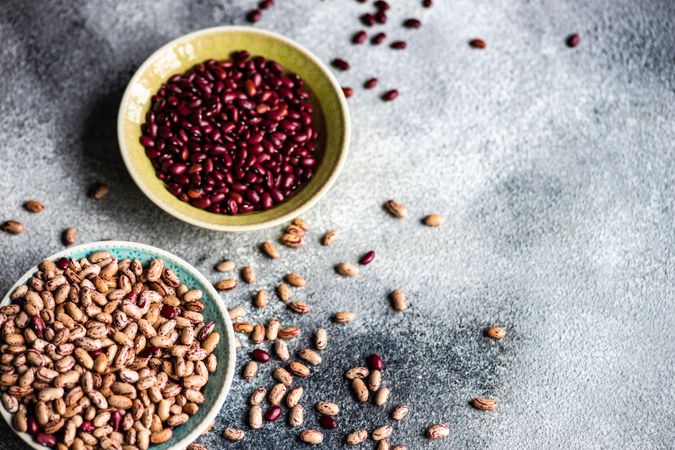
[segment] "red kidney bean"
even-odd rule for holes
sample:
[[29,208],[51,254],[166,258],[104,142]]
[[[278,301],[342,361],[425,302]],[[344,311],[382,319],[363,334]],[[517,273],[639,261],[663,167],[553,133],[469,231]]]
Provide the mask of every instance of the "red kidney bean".
[[385,11],[390,9],[390,6],[386,1],[382,0],[378,0],[374,2],[374,5],[377,10]]
[[261,20],[262,18],[262,12],[256,9],[248,12],[246,16],[247,21],[251,23],[255,23]]
[[384,366],[384,362],[381,356],[377,354],[372,354],[367,357],[366,361],[368,366],[371,370],[383,370]]
[[366,13],[361,16],[361,22],[365,25],[369,27],[373,26],[376,22],[375,16],[374,15],[370,13]]
[[382,99],[385,101],[392,101],[398,97],[399,93],[396,89],[393,89],[388,91],[383,94]]
[[102,348],[100,349],[93,350],[88,352],[91,357],[94,358],[103,353],[103,349]]
[[280,406],[274,405],[268,409],[265,414],[265,419],[268,421],[275,421],[280,418],[282,414],[282,410]]
[[353,89],[350,87],[342,87],[343,94],[344,94],[346,98],[348,98],[352,97],[353,93]]
[[87,420],[84,420],[80,426],[79,429],[80,431],[88,433],[92,433],[95,429],[96,428],[91,421]]
[[63,257],[57,261],[57,265],[61,270],[65,270],[68,269],[69,265],[69,261],[67,258]]
[[111,417],[110,422],[115,432],[116,431],[120,431],[123,417],[119,410],[113,410],[111,413]]
[[141,350],[138,354],[139,357],[145,358],[156,357],[160,355],[161,353],[161,349],[152,346],[148,346]]
[[415,18],[408,18],[410,19],[406,19],[403,23],[403,26],[406,28],[416,29],[421,27],[421,21]]
[[40,430],[39,425],[36,419],[32,416],[28,416],[27,421],[27,430],[30,434],[34,435],[38,434]]
[[376,252],[371,250],[366,253],[359,259],[359,263],[362,265],[367,265],[373,261],[376,255],[375,253]]
[[379,10],[375,15],[375,21],[380,24],[385,24],[387,21],[387,16],[384,10]]
[[35,439],[37,443],[47,447],[55,447],[57,443],[57,440],[55,436],[43,433],[38,433]]
[[376,78],[369,78],[364,84],[364,88],[367,89],[372,89],[376,87],[378,83],[378,79]]
[[393,49],[397,49],[399,50],[404,49],[407,47],[407,43],[405,41],[399,40],[391,43],[390,46]]
[[473,48],[478,49],[482,49],[486,48],[487,44],[483,39],[476,38],[469,41],[469,45]]
[[365,31],[361,30],[354,34],[352,38],[352,42],[355,44],[360,44],[364,43],[367,39],[367,34]]
[[580,37],[578,34],[574,33],[574,34],[569,35],[566,40],[566,45],[571,48],[577,47],[579,45],[580,41]]
[[270,359],[270,354],[265,351],[261,349],[256,349],[251,352],[251,358],[256,361],[258,362],[265,363],[269,361]]
[[335,418],[327,415],[321,415],[319,419],[319,423],[322,428],[327,429],[333,429],[337,428],[337,422]]
[[340,58],[335,58],[332,62],[331,64],[336,68],[340,70],[345,71],[349,69],[350,67],[349,63],[345,60]]
[[274,6],[274,0],[261,0],[258,5],[259,9],[264,10]]
[[166,304],[162,306],[161,311],[162,316],[170,320],[176,317],[176,311],[175,307]]
[[386,33],[382,32],[380,32],[376,34],[371,38],[371,44],[374,45],[380,45],[386,38]]
[[31,317],[31,325],[36,334],[38,338],[43,339],[44,335],[45,324],[43,318],[38,315],[36,315]]

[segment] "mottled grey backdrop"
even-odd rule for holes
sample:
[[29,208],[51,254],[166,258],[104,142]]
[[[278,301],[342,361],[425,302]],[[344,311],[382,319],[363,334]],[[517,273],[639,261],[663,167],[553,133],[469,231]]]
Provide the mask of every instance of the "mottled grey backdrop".
[[[309,287],[300,295],[314,306],[314,313],[295,321],[308,331],[325,324],[332,339],[320,372],[307,382],[308,406],[321,397],[343,403],[339,431],[327,433],[325,448],[339,448],[348,429],[380,425],[386,415],[372,406],[358,406],[350,400],[341,372],[372,350],[384,354],[388,362],[384,380],[394,390],[393,402],[409,402],[411,417],[396,426],[394,442],[416,449],[672,448],[675,444],[673,307],[675,150],[674,35],[675,5],[671,0],[507,1],[437,0],[434,9],[422,10],[416,0],[395,2],[387,32],[410,41],[405,52],[348,44],[365,7],[352,0],[300,1],[280,0],[257,26],[277,31],[305,45],[326,62],[338,55],[349,59],[354,69],[338,77],[357,91],[349,101],[353,123],[352,148],[343,174],[323,201],[307,215],[316,231],[306,248],[272,264],[257,254],[254,243],[278,237],[279,229],[237,236],[202,230],[173,219],[149,202],[133,184],[118,154],[114,123],[122,91],[137,66],[156,48],[182,34],[208,26],[238,24],[255,1],[3,1],[0,7],[0,165],[0,219],[17,218],[28,228],[21,236],[0,235],[0,290],[5,291],[19,275],[43,257],[61,249],[59,234],[64,227],[78,226],[81,242],[113,237],[156,245],[182,256],[215,280],[211,265],[224,255],[255,264],[264,285],[270,286],[288,269],[307,275]],[[203,440],[213,449],[225,445],[220,433],[225,426],[243,424],[245,400],[253,386],[237,378],[214,432]],[[237,448],[295,448],[295,433],[280,422],[248,436]],[[331,269],[335,262],[354,259],[371,247],[379,252],[376,261],[355,280],[338,279]],[[401,97],[387,105],[358,87],[369,76],[379,76],[382,88],[398,87]],[[407,290],[413,307],[403,315],[392,313],[384,297],[395,286]],[[407,203],[413,219],[400,223],[389,218],[379,207],[390,196]],[[447,420],[452,428],[449,440],[431,443],[421,436],[426,424]],[[499,412],[481,414],[466,402],[480,393],[501,399]],[[111,196],[98,204],[84,196],[88,185],[101,179],[112,183]],[[335,309],[353,309],[360,317],[353,326],[338,328],[327,321]],[[442,229],[423,228],[415,219],[429,212],[443,212],[449,219]],[[508,328],[508,338],[496,344],[481,336],[482,327],[498,323]],[[337,227],[344,238],[328,250],[317,245],[318,232]],[[32,216],[19,207],[28,197],[45,201],[45,213]],[[276,301],[259,317],[295,319]],[[400,29],[401,18],[418,16],[425,23],[420,31]],[[3,449],[24,448],[3,423]],[[583,42],[575,51],[564,47],[564,37],[578,31]],[[226,297],[229,304],[248,303],[250,291],[244,289]],[[470,50],[465,42],[474,36],[488,40],[485,51]],[[307,408],[308,425],[317,427],[315,415]]]

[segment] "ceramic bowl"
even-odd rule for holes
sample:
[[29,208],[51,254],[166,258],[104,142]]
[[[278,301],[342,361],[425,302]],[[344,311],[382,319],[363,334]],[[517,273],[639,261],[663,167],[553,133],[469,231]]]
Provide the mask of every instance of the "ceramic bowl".
[[[108,250],[119,260],[126,259],[138,259],[145,265],[155,258],[162,258],[166,267],[172,269],[189,288],[203,290],[205,307],[202,313],[207,320],[216,322],[215,330],[220,332],[222,338],[215,351],[219,368],[211,374],[204,391],[206,401],[200,407],[199,411],[184,424],[174,429],[173,438],[164,444],[152,446],[152,450],[182,450],[199,437],[214,419],[223,406],[233,379],[235,364],[235,341],[233,329],[229,316],[218,293],[209,281],[196,269],[180,258],[166,251],[147,245],[137,243],[118,241],[105,241],[85,244],[73,247],[46,258],[55,261],[62,257],[73,258],[82,258],[97,250]],[[5,420],[21,439],[34,449],[44,449],[44,447],[36,443],[28,433],[17,432],[12,425],[12,415],[0,406],[0,412]],[[23,284],[39,270],[35,265],[20,278],[0,302],[0,307],[10,304],[10,293]]]
[[[135,73],[124,94],[118,116],[118,139],[123,159],[134,181],[145,195],[158,206],[170,214],[186,222],[205,228],[224,231],[248,231],[274,226],[296,217],[314,205],[327,191],[336,179],[345,161],[350,139],[350,122],[346,101],[339,84],[326,66],[316,57],[300,45],[278,34],[249,27],[226,27],[206,29],[191,33],[168,43],[150,56]],[[156,177],[154,169],[139,140],[146,113],[149,109],[151,98],[171,75],[183,73],[195,65],[209,59],[228,59],[232,51],[245,49],[254,56],[259,55],[278,61],[286,70],[302,77],[311,96],[310,100],[314,107],[314,121],[320,136],[318,143],[320,162],[311,180],[286,201],[267,210],[233,216],[211,213],[181,201],[166,189],[163,182]]]

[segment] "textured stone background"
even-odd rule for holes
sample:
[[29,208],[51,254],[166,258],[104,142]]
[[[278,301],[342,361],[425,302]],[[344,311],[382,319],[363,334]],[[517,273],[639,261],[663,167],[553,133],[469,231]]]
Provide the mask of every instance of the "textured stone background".
[[[674,35],[675,3],[669,0],[509,1],[438,0],[432,10],[422,10],[416,1],[396,2],[387,31],[410,41],[406,52],[347,44],[365,7],[351,0],[301,1],[280,0],[258,26],[280,32],[307,46],[326,62],[337,55],[349,58],[354,68],[338,78],[357,88],[368,76],[379,75],[382,87],[399,87],[402,97],[388,105],[359,88],[349,102],[354,126],[351,153],[343,174],[326,198],[307,215],[316,230],[305,250],[287,253],[274,265],[255,252],[255,243],[278,237],[279,229],[237,236],[201,230],[173,219],[146,200],[128,176],[118,153],[114,124],[120,96],[134,69],[155,49],[179,35],[208,26],[243,23],[243,15],[255,1],[22,1],[4,0],[0,6],[0,58],[3,70],[0,86],[1,219],[15,218],[27,224],[22,236],[0,236],[0,290],[5,291],[19,275],[43,257],[61,249],[59,234],[67,226],[78,226],[82,243],[111,236],[160,246],[185,258],[215,280],[211,265],[225,255],[256,266],[263,284],[270,286],[289,269],[306,275],[310,285],[299,295],[313,305],[314,313],[297,320],[275,300],[259,319],[277,315],[310,331],[321,324],[330,330],[331,344],[320,372],[306,382],[309,406],[321,397],[343,403],[340,431],[328,432],[324,448],[339,448],[346,430],[382,424],[386,413],[351,401],[341,372],[373,350],[383,353],[389,363],[384,378],[394,392],[392,402],[409,402],[412,416],[396,427],[394,442],[416,449],[461,448],[672,448],[675,441],[673,309],[675,152]],[[222,428],[243,425],[245,400],[254,385],[237,379],[214,432],[204,439],[211,449],[223,446]],[[279,422],[249,436],[237,448],[295,448],[295,433]],[[331,270],[336,261],[353,260],[372,247],[379,255],[355,280],[339,279]],[[402,223],[389,218],[379,207],[390,196],[407,203],[413,218]],[[413,307],[403,315],[391,312],[385,294],[394,287],[406,288]],[[453,428],[449,440],[431,443],[421,436],[427,423],[448,421]],[[501,399],[498,413],[475,412],[466,402],[481,393]],[[99,179],[111,182],[112,193],[98,204],[85,197],[86,187]],[[327,321],[336,309],[353,309],[360,317],[354,325],[340,328]],[[447,214],[447,225],[440,229],[426,229],[415,220],[430,211]],[[489,342],[480,331],[489,324],[505,325],[510,335],[500,343]],[[328,250],[318,246],[319,232],[336,227],[344,238]],[[19,207],[28,197],[44,200],[48,210],[31,216]],[[420,31],[405,31],[397,25],[406,16],[419,16],[425,24]],[[3,449],[24,448],[3,423]],[[573,51],[563,46],[566,34],[579,31],[583,44]],[[248,303],[251,290],[242,289],[226,298],[227,304]],[[470,50],[465,41],[478,35],[489,41],[486,51]],[[316,426],[316,416],[307,408],[308,426]]]

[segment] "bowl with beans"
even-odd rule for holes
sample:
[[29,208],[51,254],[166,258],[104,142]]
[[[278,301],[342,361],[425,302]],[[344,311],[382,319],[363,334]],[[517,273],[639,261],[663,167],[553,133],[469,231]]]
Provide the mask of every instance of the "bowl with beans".
[[274,226],[294,218],[313,206],[333,184],[343,165],[349,145],[350,121],[345,97],[337,81],[326,66],[306,49],[283,36],[251,27],[215,27],[185,35],[165,45],[150,56],[140,67],[129,83],[120,106],[118,121],[118,137],[124,161],[133,179],[146,196],[158,206],[179,219],[201,227],[224,231],[248,231]]
[[125,448],[168,450],[185,448],[209,427],[223,406],[233,378],[235,359],[234,337],[231,323],[217,292],[204,276],[183,260],[163,250],[142,244],[118,241],[107,241],[80,245],[46,258],[17,281],[0,303],[0,412],[12,429],[31,447],[82,450],[94,448],[118,450]]

